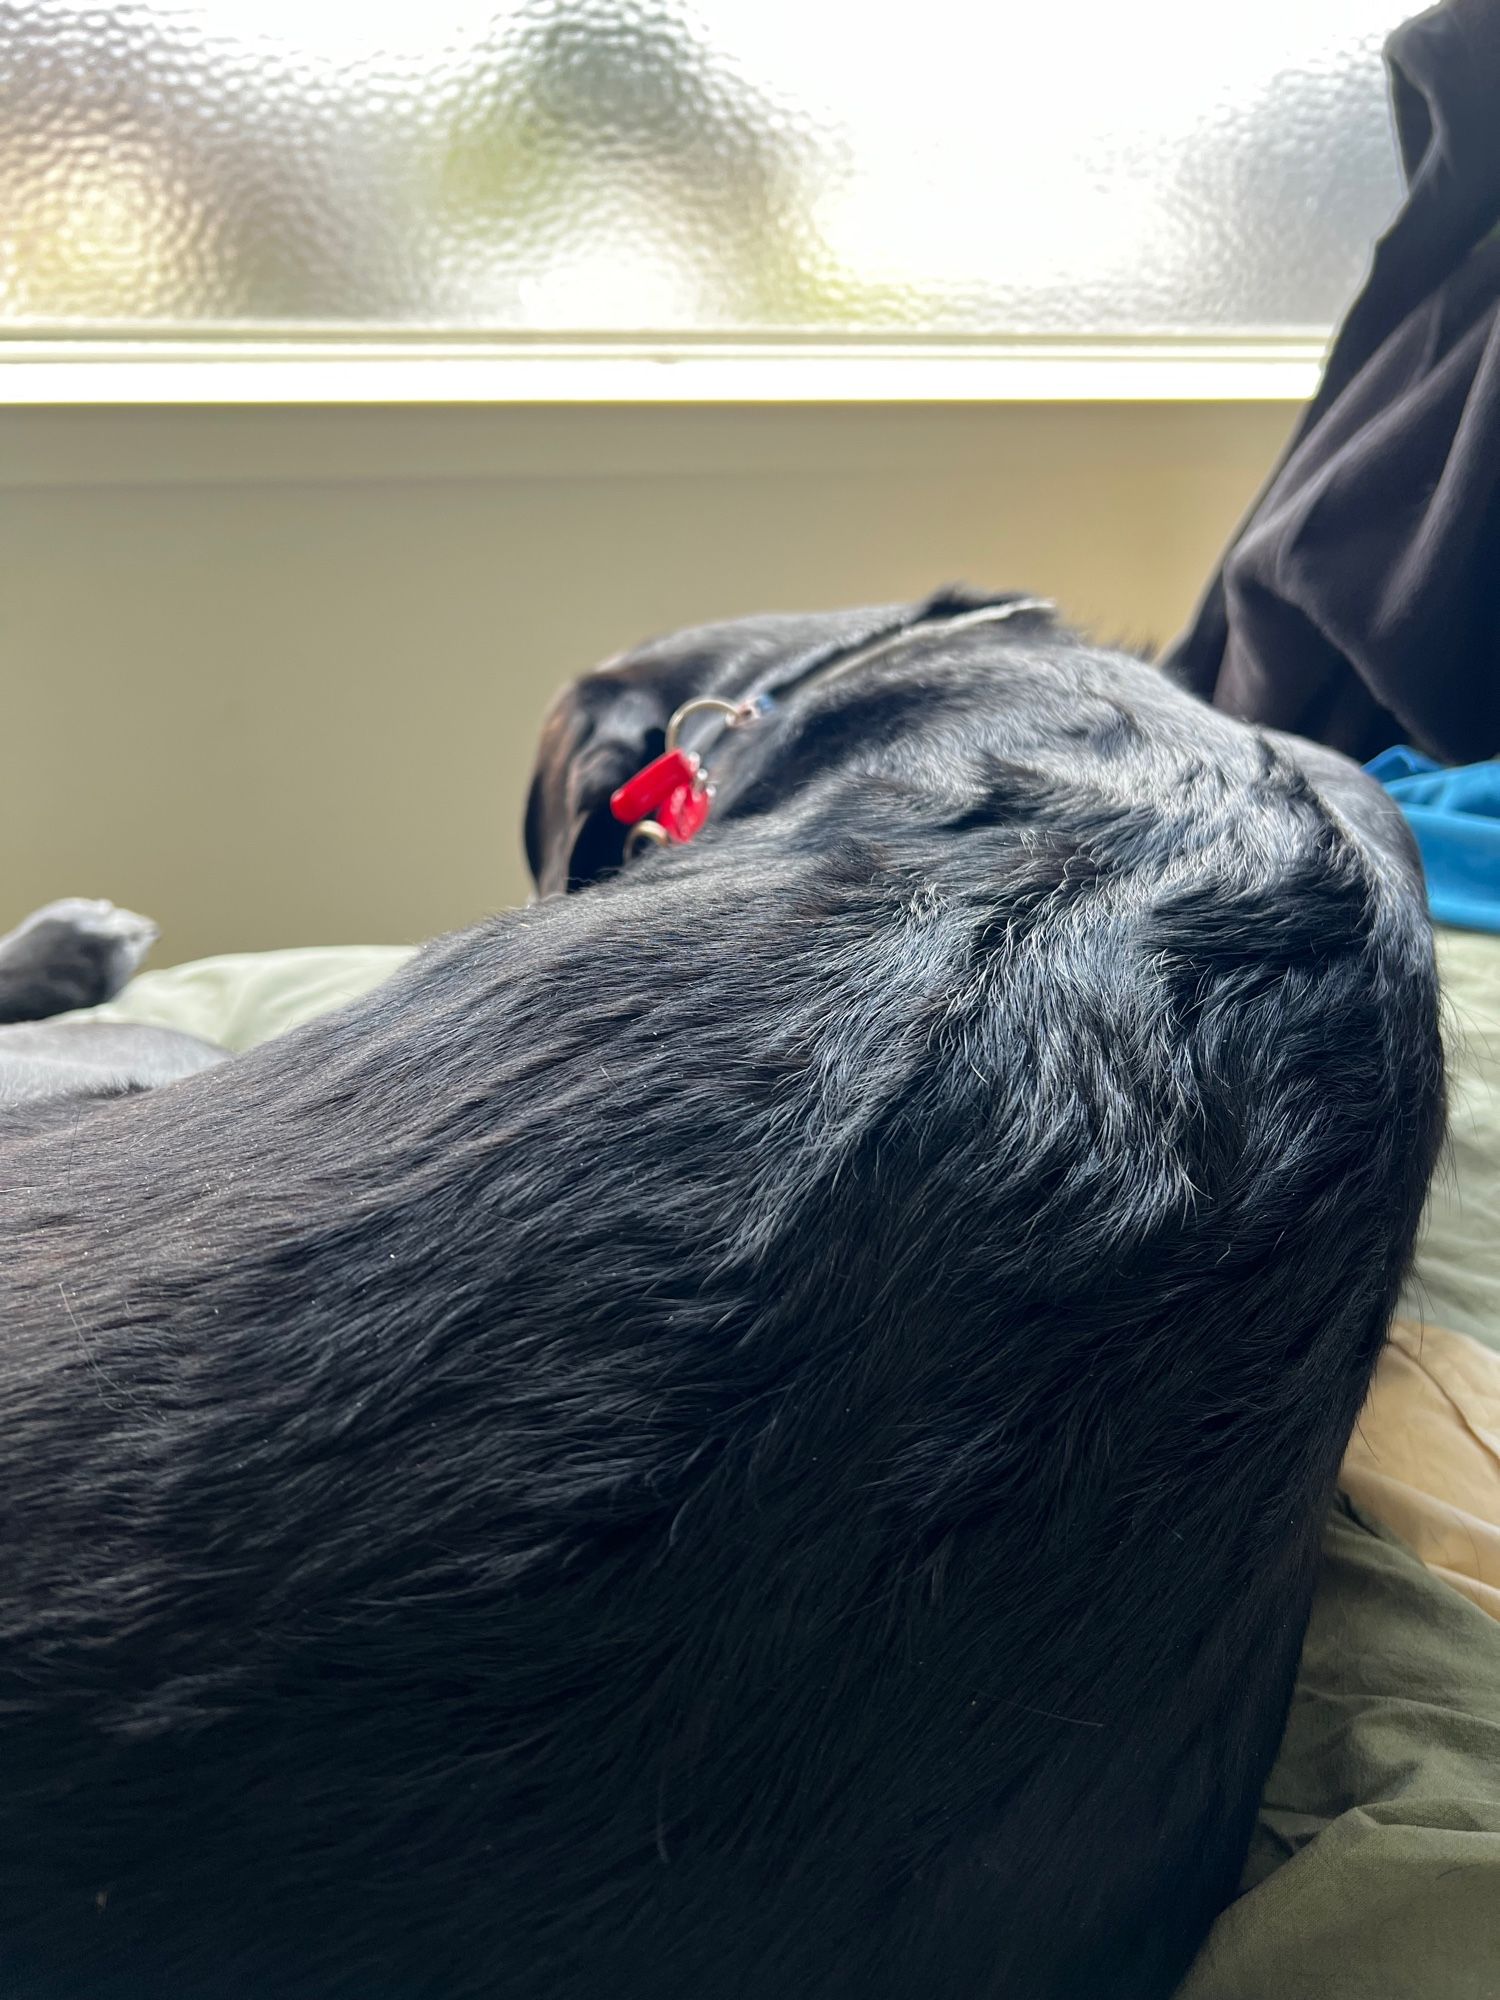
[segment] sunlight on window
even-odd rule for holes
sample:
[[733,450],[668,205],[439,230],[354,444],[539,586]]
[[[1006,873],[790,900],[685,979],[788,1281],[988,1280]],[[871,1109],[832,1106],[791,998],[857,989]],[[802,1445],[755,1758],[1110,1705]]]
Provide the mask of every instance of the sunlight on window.
[[1404,10],[1386,0],[1264,0],[1233,14],[1188,0],[1152,0],[1137,10],[1089,0],[1065,10],[930,0],[897,36],[894,16],[783,0],[534,0],[513,7],[387,0],[211,0],[88,7],[37,0],[0,6],[0,320],[10,329],[235,327],[693,334],[1077,335],[1325,328],[1347,297],[1398,192],[1378,49]]

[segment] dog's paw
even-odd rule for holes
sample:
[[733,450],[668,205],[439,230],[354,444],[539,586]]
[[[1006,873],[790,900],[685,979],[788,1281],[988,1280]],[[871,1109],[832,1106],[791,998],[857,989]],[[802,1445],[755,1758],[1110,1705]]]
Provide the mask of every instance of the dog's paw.
[[90,995],[76,1005],[100,1004],[116,995],[136,971],[159,936],[158,926],[150,919],[101,899],[67,898],[45,906],[23,922],[19,935],[34,931],[47,940],[46,948],[89,968]]
[[0,939],[0,1020],[36,1020],[76,1008],[97,1005],[114,997],[133,974],[158,936],[157,926],[148,919],[104,900],[72,898],[51,903],[31,914],[15,930]]

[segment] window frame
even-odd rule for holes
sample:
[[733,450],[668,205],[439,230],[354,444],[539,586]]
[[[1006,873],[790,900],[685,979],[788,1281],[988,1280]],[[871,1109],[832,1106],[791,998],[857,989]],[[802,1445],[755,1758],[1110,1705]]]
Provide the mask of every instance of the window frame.
[[521,405],[558,404],[677,405],[1305,401],[1316,385],[1328,340],[1317,330],[1224,336],[970,339],[755,339],[637,337],[482,339],[437,331],[353,333],[345,329],[300,330],[296,337],[234,327],[223,332],[29,332],[0,336],[0,407],[92,406]]

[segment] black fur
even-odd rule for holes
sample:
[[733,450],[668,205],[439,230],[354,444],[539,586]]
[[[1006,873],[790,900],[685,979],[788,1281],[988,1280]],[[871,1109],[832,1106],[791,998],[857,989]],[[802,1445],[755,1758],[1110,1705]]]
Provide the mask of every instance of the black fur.
[[154,924],[104,901],[74,898],[45,906],[0,940],[0,1024],[35,1021],[73,1009],[94,1006],[112,997],[132,973],[156,936]]
[[[723,747],[716,815],[697,844],[435,945],[369,1000],[205,1074],[12,1143],[0,1170],[3,1456],[0,1460],[0,1988],[14,2000],[999,2000],[1136,2000],[1168,1994],[1235,1882],[1297,1664],[1323,1512],[1406,1266],[1442,1120],[1436,982],[1422,901],[1377,796],[1340,765],[1335,811],[1313,759],[1194,705],[1134,662],[1090,651],[1030,620],[958,634],[813,685]],[[528,822],[534,866],[552,887],[619,864],[606,793],[650,753],[684,692],[742,689],[777,661],[840,649],[910,613],[725,626],[650,649],[568,694],[550,722]]]

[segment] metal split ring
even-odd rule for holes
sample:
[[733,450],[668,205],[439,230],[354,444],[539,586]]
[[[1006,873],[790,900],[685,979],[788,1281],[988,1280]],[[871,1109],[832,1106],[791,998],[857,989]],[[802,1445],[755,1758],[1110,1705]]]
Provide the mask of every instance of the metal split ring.
[[663,847],[669,844],[669,837],[664,828],[654,820],[648,819],[638,822],[627,831],[622,855],[625,860],[632,859],[648,845]]
[[692,698],[679,706],[668,721],[664,746],[669,754],[678,748],[682,726],[696,713],[716,713],[724,717],[727,727],[735,727],[748,720],[758,712],[753,702],[734,702],[712,697]]

